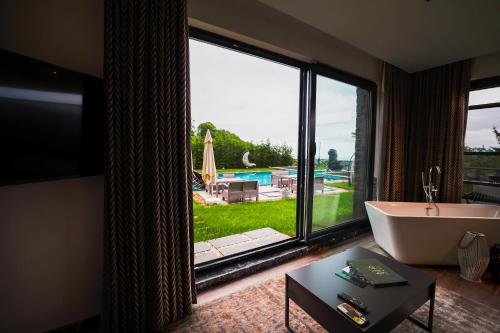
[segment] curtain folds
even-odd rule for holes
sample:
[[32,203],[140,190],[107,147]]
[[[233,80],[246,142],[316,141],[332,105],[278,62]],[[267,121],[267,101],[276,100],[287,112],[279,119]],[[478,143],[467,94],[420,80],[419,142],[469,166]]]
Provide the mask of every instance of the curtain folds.
[[383,99],[383,147],[384,152],[380,190],[381,200],[398,201],[425,201],[421,180],[421,172],[435,165],[440,165],[443,174],[436,180],[439,191],[438,202],[460,202],[462,193],[464,140],[468,106],[468,96],[470,89],[471,61],[463,61],[412,74],[409,74],[389,64],[384,64]]
[[190,313],[192,303],[195,299],[193,264],[193,240],[191,178],[188,34],[186,0],[105,0],[105,75],[107,110],[106,121],[106,140],[105,191],[106,195],[104,293],[104,323],[108,332],[120,332],[163,331],[168,324]]

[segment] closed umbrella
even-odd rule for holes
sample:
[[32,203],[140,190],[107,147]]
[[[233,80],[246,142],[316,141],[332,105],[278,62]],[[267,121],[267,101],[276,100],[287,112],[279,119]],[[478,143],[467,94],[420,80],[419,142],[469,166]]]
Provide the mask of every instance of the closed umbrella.
[[204,152],[203,157],[202,174],[202,178],[206,185],[215,184],[216,178],[216,168],[213,147],[213,140],[209,130],[207,130],[204,142]]

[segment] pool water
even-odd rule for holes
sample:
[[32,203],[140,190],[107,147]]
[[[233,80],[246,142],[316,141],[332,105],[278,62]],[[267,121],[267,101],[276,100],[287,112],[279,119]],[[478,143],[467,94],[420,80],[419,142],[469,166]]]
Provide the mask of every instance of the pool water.
[[[241,179],[250,180],[257,180],[260,186],[261,185],[270,185],[271,183],[271,178],[272,172],[269,172],[263,171],[261,172],[236,172],[235,171],[234,176]],[[224,174],[218,174],[219,178],[224,178]]]
[[[258,172],[235,172],[234,175],[235,177],[246,180],[257,180],[260,185],[271,185],[271,178],[272,172],[264,171]],[[334,175],[325,175],[325,171],[315,171],[315,176],[324,176],[326,181],[337,180],[341,179],[341,177]],[[289,169],[287,174],[297,174],[297,170]],[[221,173],[217,176],[220,178],[224,178],[224,174]]]
[[[330,175],[326,174],[325,176],[325,171],[321,170],[317,171],[315,171],[315,176],[318,177],[322,176],[325,177],[325,180],[328,181],[338,180],[342,178],[341,177],[334,175]],[[289,169],[288,172],[290,174],[297,174],[297,170],[291,169]]]

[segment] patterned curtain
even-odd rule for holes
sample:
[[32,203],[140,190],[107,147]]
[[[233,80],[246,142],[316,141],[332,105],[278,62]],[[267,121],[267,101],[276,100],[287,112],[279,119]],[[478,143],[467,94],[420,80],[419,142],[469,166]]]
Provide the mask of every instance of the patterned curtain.
[[188,33],[186,0],[105,0],[105,75],[107,110],[105,186],[106,202],[105,235],[104,322],[107,332],[159,332],[165,329],[166,325],[189,314],[195,297],[193,265],[193,236],[192,213],[189,83],[188,52]]
[[421,180],[421,171],[428,171],[431,166],[439,165],[443,173],[435,180],[439,190],[438,202],[460,202],[462,193],[464,141],[468,107],[468,97],[470,89],[471,69],[471,61],[463,61],[412,74],[408,74],[388,64],[384,65],[383,100],[383,131],[384,153],[381,182],[381,200],[400,201],[425,201]]
[[382,96],[383,126],[382,137],[383,137],[382,160],[382,175],[379,176],[381,192],[380,195],[381,200],[392,201],[405,201],[406,151],[406,142],[405,138],[407,130],[409,107],[409,93],[410,75],[403,71],[389,64],[384,63],[383,73]]

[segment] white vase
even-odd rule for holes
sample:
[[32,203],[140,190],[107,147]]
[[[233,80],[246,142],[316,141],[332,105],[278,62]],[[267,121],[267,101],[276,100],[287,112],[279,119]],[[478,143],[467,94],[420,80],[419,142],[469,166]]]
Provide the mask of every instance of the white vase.
[[477,232],[466,231],[458,246],[458,258],[461,272],[459,277],[471,282],[480,282],[482,277],[488,266],[490,258],[487,241],[485,235]]

